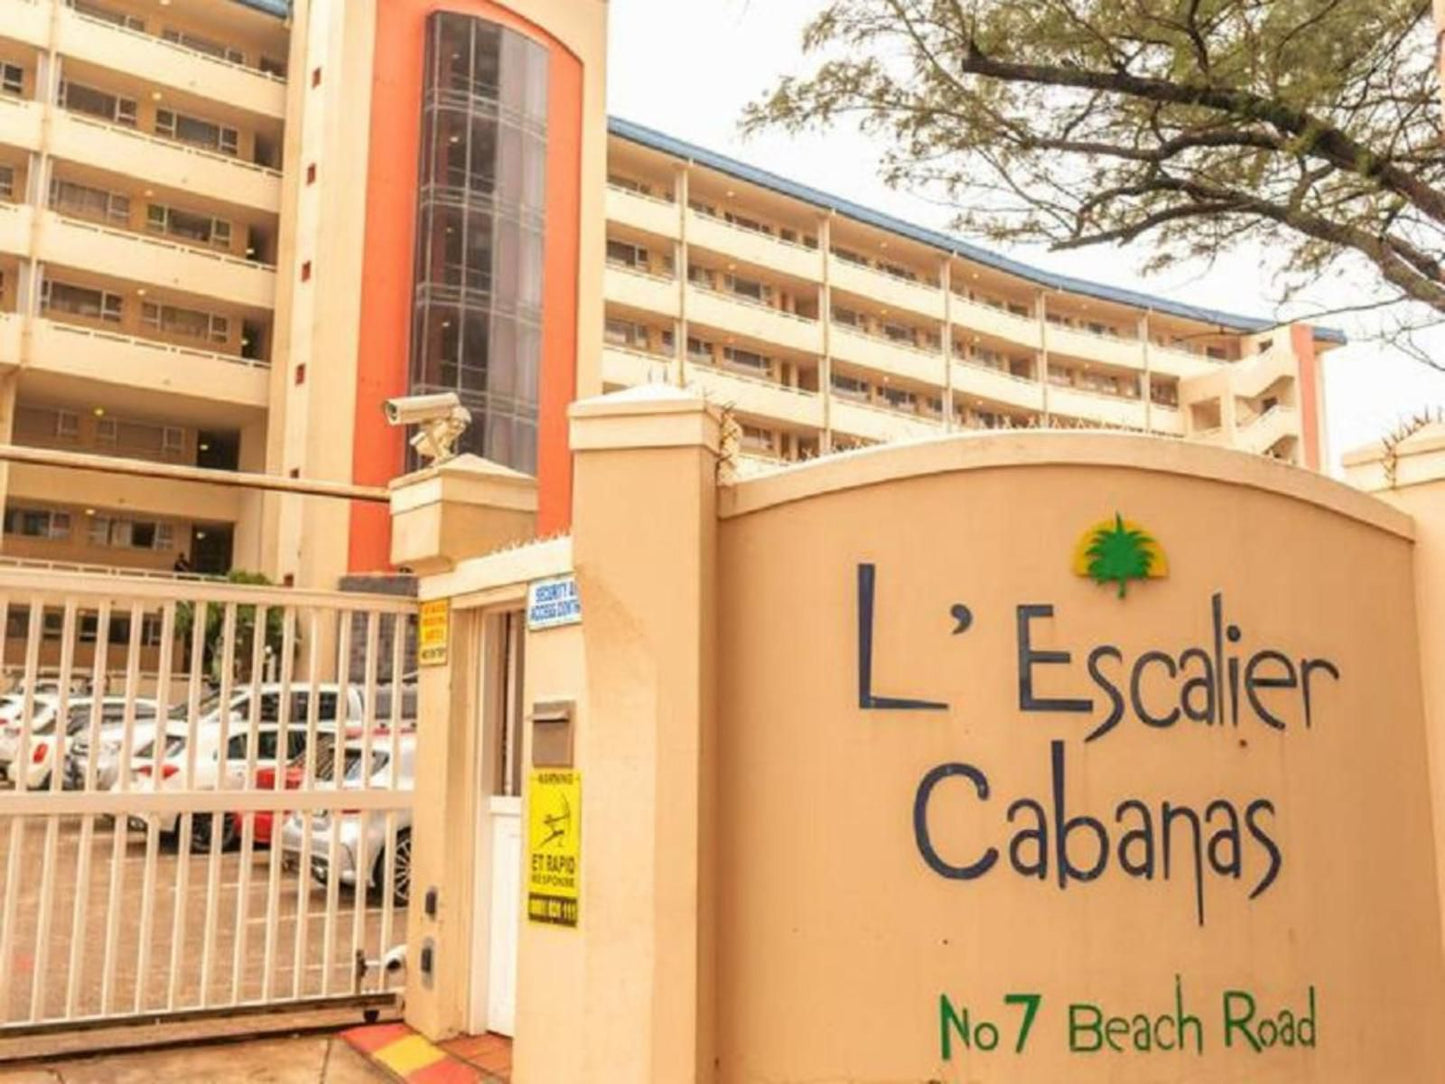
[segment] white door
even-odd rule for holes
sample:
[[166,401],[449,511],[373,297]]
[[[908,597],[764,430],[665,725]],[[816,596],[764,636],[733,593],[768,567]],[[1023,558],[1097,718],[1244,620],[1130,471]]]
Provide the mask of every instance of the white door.
[[522,845],[520,798],[494,796],[491,800],[492,842],[492,885],[487,1018],[489,1031],[509,1036],[514,1034],[518,939],[520,912]]

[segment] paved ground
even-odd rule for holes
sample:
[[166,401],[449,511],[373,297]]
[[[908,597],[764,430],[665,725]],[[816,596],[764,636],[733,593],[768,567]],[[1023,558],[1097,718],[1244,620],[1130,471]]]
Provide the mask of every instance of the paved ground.
[[0,1084],[200,1084],[368,1084],[395,1079],[381,1069],[372,1065],[337,1036],[270,1039],[131,1053],[54,1062],[10,1070],[0,1069]]
[[[0,929],[0,951],[9,945],[9,959],[0,956],[0,1023],[222,1005],[280,998],[347,994],[354,989],[357,951],[372,962],[405,938],[406,910],[393,908],[389,921],[378,901],[333,884],[328,921],[328,889],[297,870],[286,871],[271,851],[190,854],[160,844],[148,862],[148,835],[96,817],[88,829],[79,817],[54,820],[0,818],[0,902],[15,878],[13,929]],[[382,976],[373,963],[361,983],[363,992],[399,984],[399,976]]]

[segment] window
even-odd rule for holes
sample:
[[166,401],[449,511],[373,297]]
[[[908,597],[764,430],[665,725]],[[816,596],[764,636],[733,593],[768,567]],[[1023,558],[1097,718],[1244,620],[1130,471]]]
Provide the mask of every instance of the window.
[[112,418],[102,418],[97,421],[96,434],[96,442],[100,445],[116,445],[118,437],[118,426],[116,420]]
[[61,213],[95,220],[110,221],[124,224],[129,222],[130,212],[129,196],[52,177],[50,186],[49,203],[51,208]]
[[834,391],[846,397],[865,400],[868,398],[868,384],[862,379],[842,374],[834,373],[831,377],[831,386]]
[[281,79],[286,77],[286,66],[284,61],[262,55],[258,61],[258,70],[265,74],[271,75]]
[[775,451],[775,434],[770,430],[748,425],[741,425],[741,447],[746,450],[770,453]]
[[645,247],[621,241],[607,240],[607,261],[612,264],[646,271],[649,267],[648,251]]
[[191,145],[233,156],[238,155],[239,139],[237,130],[198,118],[163,109],[156,112],[155,130],[157,134]]
[[112,9],[88,0],[69,0],[75,10],[81,14],[132,30],[145,31],[145,23],[142,18]]
[[729,276],[728,283],[731,290],[735,295],[760,303],[767,303],[771,301],[772,295],[772,288],[760,281]]
[[60,410],[56,412],[55,435],[59,438],[69,440],[78,439],[79,428],[78,423],[78,415],[70,411]]
[[751,351],[726,346],[724,350],[724,360],[734,366],[770,374],[772,367],[772,359]]
[[223,249],[230,249],[232,234],[232,227],[229,221],[158,204],[150,204],[147,209],[147,228],[151,231]]
[[42,284],[41,305],[43,310],[58,312],[89,319],[98,319],[110,322],[120,322],[124,303],[121,296],[102,291],[46,279]]
[[18,65],[7,62],[0,62],[0,91],[18,95],[23,93],[24,85],[24,70]]
[[167,426],[162,428],[162,436],[161,449],[163,454],[175,456],[183,454],[185,445],[184,440],[184,432],[181,428]]
[[644,183],[622,175],[609,173],[607,181],[609,186],[644,195],[650,196],[652,192],[651,187]]
[[142,306],[141,322],[146,326],[164,333],[202,339],[215,343],[225,344],[229,336],[229,322],[226,317],[171,305],[146,302]]
[[688,341],[688,354],[691,359],[707,364],[713,364],[715,355],[715,345],[710,341],[689,336]]
[[172,28],[165,28],[162,32],[162,37],[166,40],[215,58],[222,59],[238,64],[245,64],[245,53],[219,42]]
[[548,51],[528,38],[483,19],[436,11],[427,17],[414,266],[410,390],[417,394],[455,391],[474,418],[461,447],[528,474],[536,470],[546,194]]
[[71,519],[69,512],[32,508],[6,507],[4,524],[5,533],[28,537],[60,541],[69,540]]
[[832,310],[832,319],[836,323],[861,329],[864,325],[864,321],[861,315],[855,311],[841,306],[835,306]]
[[59,87],[59,104],[69,110],[110,122],[135,127],[136,123],[136,100],[121,97],[84,85],[62,80]]
[[0,198],[7,199],[14,199],[14,168],[7,165],[0,165]]

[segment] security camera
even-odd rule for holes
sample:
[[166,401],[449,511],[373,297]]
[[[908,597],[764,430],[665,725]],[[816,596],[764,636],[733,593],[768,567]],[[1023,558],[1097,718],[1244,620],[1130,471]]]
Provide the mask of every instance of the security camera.
[[405,944],[391,948],[382,958],[382,968],[385,973],[392,974],[403,970],[405,966],[406,951]]
[[399,397],[386,400],[384,410],[388,422],[393,426],[418,425],[420,430],[409,441],[421,456],[432,462],[442,462],[456,455],[456,443],[471,421],[471,412],[462,406],[456,393],[447,393]]

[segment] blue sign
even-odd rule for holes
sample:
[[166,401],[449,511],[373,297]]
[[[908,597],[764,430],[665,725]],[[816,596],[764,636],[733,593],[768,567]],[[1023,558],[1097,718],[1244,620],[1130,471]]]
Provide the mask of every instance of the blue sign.
[[580,623],[581,619],[580,601],[575,576],[569,575],[533,582],[528,586],[527,625],[529,631],[533,631]]

